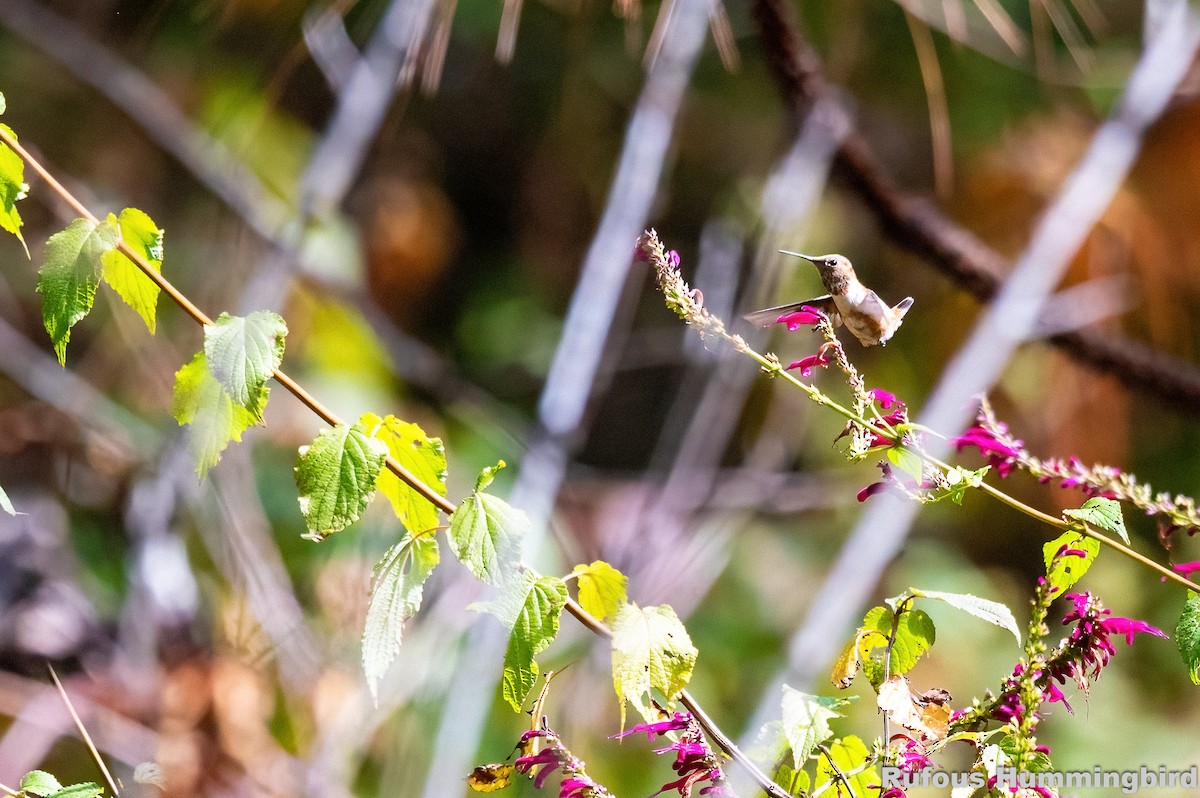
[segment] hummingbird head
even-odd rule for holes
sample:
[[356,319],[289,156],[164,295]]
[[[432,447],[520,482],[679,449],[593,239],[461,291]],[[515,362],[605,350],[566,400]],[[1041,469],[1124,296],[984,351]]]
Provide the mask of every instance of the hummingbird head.
[[799,257],[812,263],[818,270],[823,283],[830,294],[836,296],[845,294],[851,280],[857,279],[850,260],[839,254],[811,255],[780,249],[781,253]]

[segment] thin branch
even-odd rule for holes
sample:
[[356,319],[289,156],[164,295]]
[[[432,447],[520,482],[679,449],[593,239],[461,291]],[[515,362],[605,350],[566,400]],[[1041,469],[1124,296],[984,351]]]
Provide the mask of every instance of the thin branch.
[[114,779],[107,766],[96,747],[89,733],[83,723],[52,665],[48,661],[46,665],[55,686],[86,746],[102,773],[114,796],[120,796],[120,792]]

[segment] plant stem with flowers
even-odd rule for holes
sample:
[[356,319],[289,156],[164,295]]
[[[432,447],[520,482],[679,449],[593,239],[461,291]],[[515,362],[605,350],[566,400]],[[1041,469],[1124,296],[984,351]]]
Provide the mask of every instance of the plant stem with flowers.
[[[901,623],[914,597],[942,598],[1001,626],[1008,609],[998,612],[976,597],[913,590],[871,611],[835,666],[832,680],[843,690],[868,663],[877,670],[871,678],[884,714],[884,746],[863,754],[862,768],[875,762],[892,762],[909,775],[932,764],[929,756],[954,739],[972,741],[978,753],[976,768],[989,774],[988,789],[996,788],[995,762],[1006,761],[1023,773],[1048,769],[1048,749],[1035,738],[1043,704],[1059,702],[1071,710],[1060,687],[1070,678],[1085,692],[1116,651],[1109,637],[1123,634],[1129,644],[1138,632],[1166,638],[1166,634],[1143,621],[1112,617],[1089,592],[1064,594],[1075,606],[1062,621],[1075,627],[1053,650],[1047,647],[1049,605],[1085,572],[1103,544],[1195,592],[1200,588],[1187,577],[1200,563],[1178,564],[1173,572],[1113,537],[1128,539],[1117,501],[1126,501],[1160,519],[1160,537],[1166,546],[1175,530],[1200,531],[1200,515],[1192,498],[1158,493],[1114,467],[1084,467],[1077,459],[1043,460],[1031,456],[984,403],[977,424],[954,441],[958,449],[977,447],[988,463],[974,472],[947,464],[922,449],[919,426],[909,422],[906,405],[885,389],[868,389],[860,373],[851,365],[827,315],[807,306],[777,319],[791,331],[810,325],[825,338],[816,353],[784,366],[775,354],[757,352],[704,307],[702,297],[682,280],[677,252],[667,252],[654,231],[647,231],[639,242],[640,253],[653,267],[668,307],[709,341],[721,341],[756,361],[768,376],[784,380],[846,419],[847,458],[859,461],[873,452],[885,452],[889,461],[881,463],[883,479],[860,490],[859,502],[883,490],[897,490],[915,500],[929,502],[951,498],[958,503],[971,487],[1063,533],[1045,547],[1047,576],[1037,581],[1022,657],[996,697],[973,701],[970,708],[951,713],[943,726],[944,691],[909,692],[903,673],[933,642],[932,624],[924,628],[925,621]],[[1026,470],[1042,481],[1059,480],[1064,487],[1079,486],[1090,498],[1082,507],[1055,517],[1031,507],[983,480],[989,469],[1006,478],[1014,469]],[[1195,681],[1200,682],[1200,631],[1200,600],[1189,600],[1180,628],[1180,649]],[[799,380],[835,363],[844,374],[852,397],[847,407],[812,384]],[[795,764],[781,769],[790,784],[813,749],[797,754],[790,738]],[[826,788],[837,782],[854,791],[827,749],[822,749],[833,771]],[[879,785],[880,798],[905,798],[904,789]],[[894,648],[903,640],[902,672],[892,674]],[[808,713],[820,713],[822,704],[808,696]],[[889,721],[894,717],[904,730],[891,736]],[[1004,747],[985,741],[999,732]],[[1032,792],[1051,798],[1054,792],[1038,787]],[[998,721],[1005,726],[986,732],[987,724]]]
[[[689,287],[679,271],[679,254],[665,249],[656,232],[649,229],[639,241],[639,255],[651,263],[668,308],[696,330],[705,341],[720,340],[754,360],[769,377],[782,379],[802,391],[814,402],[846,418],[849,424],[843,435],[852,439],[846,455],[851,459],[861,459],[872,451],[883,450],[907,469],[913,479],[907,483],[884,463],[884,481],[867,486],[859,495],[860,501],[891,486],[920,501],[937,501],[949,497],[959,499],[966,488],[975,488],[1029,516],[1061,530],[1076,529],[1193,591],[1200,592],[1200,585],[1148,558],[1081,521],[1065,521],[1037,510],[982,480],[983,471],[967,472],[928,454],[920,445],[917,425],[909,423],[902,407],[885,416],[875,409],[876,402],[885,410],[899,404],[892,393],[879,389],[867,390],[859,372],[850,364],[828,318],[811,307],[778,319],[792,331],[811,322],[826,340],[816,354],[783,366],[776,354],[756,352],[740,335],[730,333],[722,321],[706,310],[699,292]],[[1007,444],[1002,434],[993,435],[977,426],[956,440],[957,447],[978,446],[1003,476],[1019,463],[1051,478],[1071,465],[1025,457],[1019,447]],[[1179,527],[1200,527],[1194,501],[1185,497],[1160,494],[1152,502],[1146,498],[1152,491],[1132,478],[1118,473],[1103,484],[1095,474],[1098,495],[1124,487],[1116,496],[1127,496],[1142,508],[1157,507]],[[854,400],[848,408],[812,384],[804,382],[789,372],[799,370],[803,376],[835,362],[847,376]],[[1074,475],[1081,485],[1087,475]],[[866,415],[867,408],[873,411],[874,419]]]

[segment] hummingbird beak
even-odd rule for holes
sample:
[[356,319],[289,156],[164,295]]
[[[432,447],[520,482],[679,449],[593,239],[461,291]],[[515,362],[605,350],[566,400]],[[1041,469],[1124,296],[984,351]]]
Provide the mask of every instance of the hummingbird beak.
[[807,260],[811,263],[816,264],[820,259],[816,257],[793,251],[787,250],[779,250],[780,253],[797,257]]

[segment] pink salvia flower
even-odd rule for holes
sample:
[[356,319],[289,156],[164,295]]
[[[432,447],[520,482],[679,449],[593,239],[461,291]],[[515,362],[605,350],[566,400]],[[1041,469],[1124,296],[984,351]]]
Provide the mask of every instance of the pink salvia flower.
[[653,740],[655,736],[674,731],[682,731],[688,728],[692,720],[691,714],[677,711],[671,719],[652,723],[639,724],[617,735],[612,735],[610,739],[620,739],[639,732],[646,732],[648,740]]
[[1169,638],[1167,634],[1144,621],[1119,617],[1108,617],[1100,620],[1099,624],[1107,633],[1125,636],[1128,645],[1133,645],[1134,634],[1141,633],[1150,634],[1164,639]]
[[802,376],[807,377],[811,376],[812,372],[815,367],[827,367],[833,360],[826,354],[833,344],[827,342],[819,348],[816,354],[809,356],[793,362],[786,367],[787,370],[799,369]]
[[817,324],[823,320],[824,316],[814,309],[804,306],[798,311],[781,315],[777,318],[776,323],[786,325],[787,329],[794,332],[802,326],[809,326]]
[[1193,562],[1182,563],[1173,565],[1172,568],[1184,577],[1189,577],[1193,573],[1200,570],[1200,561],[1191,561]]
[[875,388],[868,391],[868,395],[877,402],[885,410],[891,409],[894,405],[901,404],[894,394],[882,388]]
[[861,489],[857,495],[857,501],[861,503],[866,501],[870,497],[883,492],[890,487],[890,483],[883,481],[879,481],[868,485]]

